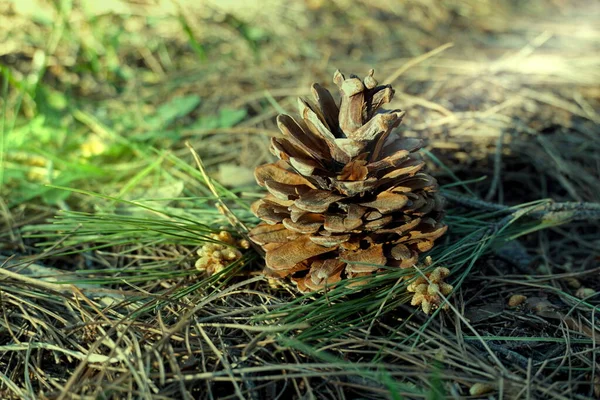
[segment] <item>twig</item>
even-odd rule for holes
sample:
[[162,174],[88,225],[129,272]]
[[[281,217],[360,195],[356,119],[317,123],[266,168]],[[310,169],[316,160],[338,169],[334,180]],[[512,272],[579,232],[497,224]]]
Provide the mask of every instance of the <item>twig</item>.
[[438,54],[455,45],[451,42],[449,42],[419,56],[412,59],[404,64],[393,73],[384,80],[384,84],[390,84],[393,82],[401,75],[409,69],[425,60]]
[[[513,364],[517,365],[524,369],[527,369],[528,359],[520,354],[508,349],[501,345],[492,343],[487,343],[487,344],[491,350],[499,354],[506,360]],[[484,346],[479,341],[474,341],[472,344],[482,350],[486,350]]]
[[471,196],[465,196],[455,192],[447,191],[443,191],[443,196],[450,201],[461,205],[469,208],[492,211],[498,211],[511,212],[510,208],[507,206],[495,203],[488,202]]
[[529,267],[533,261],[533,257],[528,253],[526,249],[520,241],[513,240],[506,243],[499,248],[495,250],[495,254],[499,257],[509,262],[515,266],[520,271],[525,274],[530,273]]
[[494,159],[494,169],[493,178],[488,192],[484,199],[489,202],[494,196],[498,188],[500,181],[502,165],[502,154],[503,142],[505,130],[501,130],[500,134],[497,140]]
[[184,143],[190,150],[194,158],[198,168],[203,176],[207,186],[211,192],[215,197],[217,201],[217,209],[227,218],[229,222],[237,231],[242,236],[247,239],[247,235],[248,229],[245,225],[229,208],[222,199],[211,180],[206,171],[199,156],[189,142]]
[[226,134],[224,135],[236,134],[248,136],[253,134],[262,135],[273,137],[280,137],[282,136],[281,132],[275,130],[263,128],[247,127],[240,128],[234,127],[230,127],[228,128],[217,128],[201,129],[197,128],[187,129],[182,130],[182,136],[185,137],[200,136],[218,134]]
[[[564,223],[579,220],[593,220],[600,219],[600,203],[584,202],[569,202],[555,203],[549,200],[547,202],[533,208],[526,212],[527,215],[533,218]],[[446,191],[443,194],[448,200],[470,208],[501,212],[505,214],[515,215],[520,211],[524,209],[515,209],[511,207],[495,203],[488,202],[483,200],[458,194],[458,193]]]
[[64,285],[52,283],[42,280],[25,276],[21,274],[10,271],[3,266],[11,260],[8,257],[0,267],[0,275],[9,278],[31,285],[35,287],[39,287],[57,292],[66,291],[66,289],[71,289],[71,285]]

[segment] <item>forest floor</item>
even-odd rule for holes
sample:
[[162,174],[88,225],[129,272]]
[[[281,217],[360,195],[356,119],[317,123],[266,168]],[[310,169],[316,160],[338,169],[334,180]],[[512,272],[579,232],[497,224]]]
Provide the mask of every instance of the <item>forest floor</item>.
[[[418,398],[600,399],[600,95],[600,3],[582,0],[508,1],[480,0],[362,0],[168,1],[20,0],[0,3],[0,399],[289,399]],[[364,76],[370,68],[396,91],[391,107],[407,111],[398,134],[425,139],[423,156],[446,196],[448,232],[428,255],[451,271],[449,308],[427,315],[411,305],[403,270],[380,273],[359,291],[343,284],[322,294],[300,295],[293,284],[262,276],[263,258],[252,249],[219,273],[209,276],[195,268],[197,253],[213,234],[227,228],[237,235],[257,223],[249,205],[263,194],[253,178],[254,167],[273,160],[268,149],[271,137],[280,135],[274,118],[280,113],[296,114],[296,97],[309,95],[313,81],[331,88],[334,70]]]

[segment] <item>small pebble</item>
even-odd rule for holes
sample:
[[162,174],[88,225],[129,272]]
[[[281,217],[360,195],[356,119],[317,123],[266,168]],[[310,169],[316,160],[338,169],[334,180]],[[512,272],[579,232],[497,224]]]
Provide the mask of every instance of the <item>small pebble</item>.
[[484,394],[488,393],[494,390],[493,386],[489,384],[479,383],[474,383],[469,390],[470,395],[473,396],[480,396]]
[[576,291],[575,296],[581,299],[587,298],[592,296],[597,293],[596,292],[594,289],[583,287],[581,287]]
[[511,296],[508,301],[508,305],[511,307],[515,307],[521,305],[527,298],[526,296],[518,294],[515,294]]
[[575,289],[579,289],[582,286],[580,281],[577,279],[573,277],[567,277],[563,279],[563,280],[569,288]]

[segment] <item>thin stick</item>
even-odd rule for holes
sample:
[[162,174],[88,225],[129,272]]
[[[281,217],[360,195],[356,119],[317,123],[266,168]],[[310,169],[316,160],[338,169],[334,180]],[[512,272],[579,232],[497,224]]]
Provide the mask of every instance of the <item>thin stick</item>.
[[73,285],[59,284],[51,283],[40,279],[32,278],[10,271],[3,267],[9,262],[11,258],[7,258],[4,262],[0,268],[0,275],[17,280],[35,287],[41,287],[50,290],[58,292],[62,292],[72,288]]
[[502,164],[502,154],[503,142],[505,131],[506,130],[502,130],[497,140],[495,152],[493,178],[488,192],[484,199],[489,202],[495,195],[497,190],[500,183],[501,172]]
[[409,69],[430,58],[442,52],[451,47],[455,44],[453,42],[449,42],[421,55],[410,60],[404,64],[400,67],[393,73],[384,80],[384,84],[390,84],[394,82],[397,78]]
[[238,232],[241,235],[247,239],[248,228],[243,223],[229,208],[222,200],[220,196],[205,169],[199,156],[190,143],[186,141],[185,144],[191,152],[199,170],[203,176],[207,186],[211,192],[216,197],[218,210],[224,214],[230,223]]
[[[555,203],[549,200],[546,203],[542,204],[527,212],[527,216],[539,219],[552,220],[563,223],[578,220],[591,220],[600,219],[600,203],[586,202],[571,202]],[[466,196],[444,190],[444,197],[453,202],[475,209],[482,209],[501,212],[505,214],[516,214],[519,210],[516,211],[510,207],[495,203],[488,202],[474,197]]]

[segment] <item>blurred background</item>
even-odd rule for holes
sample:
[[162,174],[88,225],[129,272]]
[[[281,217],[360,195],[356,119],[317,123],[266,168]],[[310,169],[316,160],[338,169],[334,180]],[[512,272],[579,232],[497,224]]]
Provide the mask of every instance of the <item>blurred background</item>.
[[[426,138],[429,149],[448,169],[435,164],[442,182],[450,169],[459,178],[476,180],[470,186],[488,200],[512,204],[549,196],[561,200],[597,201],[600,191],[598,150],[600,38],[599,29],[600,3],[589,0],[535,0],[531,1],[451,0],[358,1],[354,0],[266,0],[262,1],[112,0],[18,0],[0,2],[0,67],[2,73],[3,169],[4,195],[10,189],[9,206],[37,197],[52,205],[69,195],[38,186],[40,182],[70,185],[80,182],[97,185],[107,178],[93,166],[115,165],[109,172],[126,174],[142,167],[138,162],[144,148],[170,149],[182,157],[190,157],[183,143],[188,140],[200,153],[211,174],[230,187],[253,185],[252,168],[270,159],[268,151],[269,136],[278,135],[274,119],[279,112],[295,113],[296,97],[308,95],[311,82],[318,82],[331,88],[334,70],[363,76],[373,67],[380,82],[393,83],[397,93],[391,106],[407,111],[400,133]],[[108,190],[119,190],[119,179],[113,179]]]

